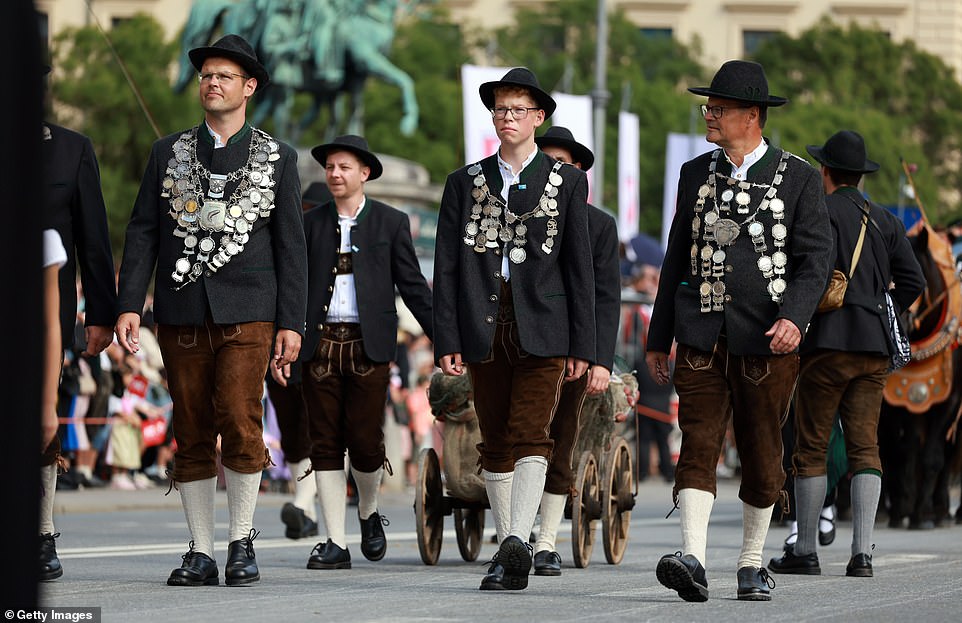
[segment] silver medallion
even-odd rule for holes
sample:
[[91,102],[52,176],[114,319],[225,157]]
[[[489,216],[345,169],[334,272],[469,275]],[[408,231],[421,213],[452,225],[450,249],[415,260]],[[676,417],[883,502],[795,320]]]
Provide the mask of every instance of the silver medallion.
[[226,202],[220,201],[206,200],[201,208],[199,215],[199,225],[204,229],[210,231],[222,231],[224,227],[227,210]]
[[711,256],[711,260],[715,263],[719,264],[723,263],[726,257],[725,251],[721,250],[716,250]]
[[704,198],[708,196],[710,192],[710,187],[706,184],[704,184],[699,187],[697,195],[701,198]]
[[779,295],[785,292],[787,285],[786,280],[779,278],[777,278],[770,283],[770,288],[773,294]]
[[755,237],[762,235],[764,232],[764,228],[762,224],[758,222],[753,222],[749,225],[748,232],[750,236]]
[[767,273],[771,271],[773,267],[773,263],[772,259],[768,256],[762,255],[757,261],[757,266],[760,271],[764,273]]
[[548,182],[554,186],[559,186],[562,184],[563,180],[560,174],[553,172],[549,174]]
[[748,192],[740,191],[735,197],[736,203],[741,206],[747,206],[750,202],[751,198]]
[[200,240],[199,245],[200,250],[204,253],[210,253],[214,249],[215,245],[213,239],[209,237],[206,237]]
[[783,251],[778,251],[773,254],[772,258],[772,262],[775,267],[782,268],[787,265],[787,256]]
[[521,247],[514,247],[509,253],[509,258],[512,262],[516,264],[520,264],[524,262],[526,258],[526,251]]
[[526,234],[527,230],[527,228],[523,223],[519,223],[515,228],[515,233],[518,237],[522,237]]
[[721,198],[724,203],[729,203],[733,198],[735,194],[733,190],[727,189],[722,192]]
[[244,234],[248,231],[249,227],[249,221],[242,219],[238,219],[235,223],[235,227],[236,231],[240,234]]
[[784,201],[776,197],[772,198],[769,204],[769,207],[773,213],[778,214],[782,213],[784,210]]
[[715,238],[720,246],[726,246],[730,244],[736,239],[739,234],[739,226],[735,221],[728,219],[721,219],[714,225],[714,232]]
[[499,237],[500,240],[505,243],[511,241],[514,237],[514,233],[510,226],[505,226],[500,230]]
[[259,204],[262,198],[260,192],[256,191],[257,190],[252,190],[249,195],[250,201],[254,204]]
[[479,176],[474,178],[473,182],[474,186],[479,188],[484,185],[485,181],[484,177]]
[[466,223],[465,230],[466,234],[472,238],[477,235],[479,229],[477,224],[473,222]]
[[545,191],[545,194],[550,198],[556,197],[559,193],[558,188],[553,186],[549,186]]
[[185,274],[190,270],[191,266],[190,262],[185,258],[179,258],[175,263],[175,268],[178,273]]
[[468,168],[467,171],[468,175],[477,176],[481,172],[482,168],[480,165],[476,163]]
[[772,236],[777,240],[784,240],[787,235],[787,227],[783,224],[779,223],[772,226]]
[[711,246],[707,245],[701,249],[700,254],[703,261],[709,261],[712,257],[714,250]]
[[719,220],[719,216],[717,212],[710,212],[705,215],[704,220],[706,225],[711,226],[715,224]]
[[184,240],[184,247],[191,249],[197,245],[197,240],[196,236],[192,235],[187,235]]

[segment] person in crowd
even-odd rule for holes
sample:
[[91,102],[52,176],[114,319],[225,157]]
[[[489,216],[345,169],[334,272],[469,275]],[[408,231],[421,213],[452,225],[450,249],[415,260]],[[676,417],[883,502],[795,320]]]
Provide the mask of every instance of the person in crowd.
[[541,500],[553,444],[548,433],[564,382],[580,379],[597,356],[592,258],[588,227],[587,182],[584,172],[547,157],[535,144],[535,132],[554,111],[557,105],[530,70],[522,67],[509,70],[501,80],[483,83],[478,91],[500,140],[496,154],[449,174],[442,196],[437,230],[433,286],[436,359],[445,375],[462,375],[468,365],[483,442],[479,445],[482,472],[500,545],[481,584],[480,590],[525,590],[533,560],[528,540]]
[[181,566],[172,571],[166,583],[173,586],[217,585],[220,579],[214,556],[214,507],[218,468],[218,436],[227,489],[229,520],[225,581],[228,586],[246,585],[261,579],[252,542],[258,533],[252,525],[262,471],[270,460],[263,438],[263,386],[268,364],[280,367],[297,360],[304,328],[307,262],[302,223],[300,187],[294,150],[246,122],[248,100],[269,83],[269,76],[246,39],[229,33],[211,45],[190,50],[188,56],[199,73],[199,100],[205,116],[202,124],[155,141],[127,229],[119,283],[119,315],[115,328],[118,341],[131,354],[139,351],[141,316],[152,274],[156,268],[153,312],[173,403],[172,423],[177,447],[171,479],[180,492],[191,540]]
[[[352,567],[345,534],[347,483],[343,460],[347,451],[357,491],[362,553],[369,561],[382,560],[388,547],[383,527],[389,521],[378,512],[378,497],[386,460],[383,429],[391,362],[396,357],[398,318],[395,296],[396,288],[428,337],[432,335],[431,292],[421,272],[414,249],[408,215],[365,194],[364,184],[381,176],[384,167],[362,136],[344,135],[312,149],[312,156],[322,165],[333,200],[311,210],[303,217],[309,259],[307,329],[302,356],[302,386],[311,441],[310,459],[328,538],[313,548],[306,566],[311,569],[346,569]],[[277,370],[274,377],[283,376],[283,370]]]
[[[613,215],[588,203],[588,227],[591,245],[595,300],[595,328],[596,354],[586,374],[576,381],[564,384],[551,426],[550,435],[554,445],[546,476],[545,487],[540,506],[540,524],[534,549],[533,566],[535,575],[561,576],[561,557],[556,548],[556,535],[562,519],[567,498],[574,485],[572,461],[578,434],[581,413],[587,393],[596,394],[607,390],[613,366],[621,303],[617,224]],[[587,172],[594,162],[594,155],[586,146],[576,141],[568,128],[553,125],[542,136],[535,138],[535,143],[549,157]]]
[[[768,82],[761,64],[735,59],[722,65],[709,86],[688,89],[709,99],[701,108],[706,125],[706,139],[719,147],[682,165],[676,207],[649,329],[646,361],[652,378],[665,385],[673,378],[679,401],[678,422],[683,435],[673,491],[674,502],[681,512],[682,550],[662,557],[655,568],[658,580],[687,601],[707,601],[709,594],[706,570],[707,529],[716,492],[716,465],[730,419],[742,466],[739,496],[743,503],[743,540],[737,562],[737,596],[739,600],[770,601],[772,583],[762,564],[762,553],[775,502],[783,497],[781,426],[798,373],[797,349],[829,278],[831,234],[818,172],[799,157],[771,145],[762,135],[770,108],[786,104],[786,99],[769,94]],[[673,376],[668,367],[673,340],[678,343]]]
[[809,145],[806,150],[819,162],[834,239],[834,269],[848,276],[841,306],[815,314],[801,352],[801,368],[796,395],[795,449],[793,456],[798,537],[794,545],[769,562],[768,567],[772,572],[818,575],[821,571],[816,544],[820,510],[827,490],[826,455],[837,412],[841,419],[852,480],[851,487],[853,538],[846,576],[872,577],[873,530],[881,489],[881,470],[877,434],[884,386],[888,376],[891,350],[884,325],[888,321],[885,295],[888,290],[899,314],[908,307],[924,289],[926,283],[900,220],[887,210],[865,199],[857,188],[863,176],[879,169],[879,165],[867,158],[863,136],[851,130],[838,131],[821,146]]

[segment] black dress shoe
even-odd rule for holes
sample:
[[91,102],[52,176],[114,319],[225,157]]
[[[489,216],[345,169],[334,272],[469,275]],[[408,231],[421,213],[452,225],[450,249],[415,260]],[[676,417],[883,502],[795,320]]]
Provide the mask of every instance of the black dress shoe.
[[192,586],[219,585],[217,563],[206,554],[194,550],[194,544],[191,540],[188,552],[182,556],[183,563],[180,568],[174,569],[167,580],[168,586]]
[[59,537],[61,533],[45,533],[40,536],[39,552],[40,572],[40,581],[49,581],[63,576],[63,570],[57,554],[55,543],[55,539]]
[[783,555],[779,558],[771,558],[767,568],[773,572],[787,574],[820,575],[821,572],[818,557],[816,552],[800,556],[794,553],[794,546],[786,546],[783,551]]
[[[819,522],[819,527],[818,538],[820,546],[827,546],[833,543],[835,539],[836,533],[835,521],[834,517],[830,519],[824,517],[820,517]],[[829,531],[821,531],[821,522],[824,521],[828,522],[832,525]]]
[[504,584],[504,567],[498,562],[498,555],[497,552],[490,562],[488,570],[478,590],[506,590]]
[[318,531],[317,523],[306,515],[305,511],[292,503],[288,502],[283,505],[281,513],[281,520],[286,525],[285,534],[286,538],[298,540],[297,539],[318,535]]
[[366,520],[359,517],[361,533],[361,543],[360,547],[363,555],[370,561],[376,561],[380,560],[384,557],[386,550],[386,539],[383,527],[391,524],[389,520],[375,511]]
[[560,555],[555,551],[539,551],[534,556],[534,563],[535,575],[544,576],[559,576],[562,574],[561,565],[562,561]]
[[757,567],[743,567],[737,571],[737,596],[738,600],[758,601],[771,601],[770,589],[774,588],[775,582],[764,568],[758,568]]
[[312,551],[307,564],[307,569],[351,569],[351,559],[349,551],[345,548],[341,548],[330,539],[323,543],[318,543]]
[[707,601],[709,594],[705,568],[695,557],[690,554],[683,555],[680,551],[673,554],[665,555],[660,559],[656,568],[656,576],[660,583],[668,588],[676,591],[683,600],[691,602],[702,602]]
[[502,584],[506,590],[525,590],[528,585],[528,577],[532,564],[532,548],[530,544],[526,543],[516,536],[507,536],[500,545],[497,555],[498,564],[503,568]]
[[846,568],[846,575],[852,577],[873,577],[872,556],[864,553],[859,553],[851,558]]
[[225,570],[225,585],[232,586],[249,584],[260,580],[259,572],[252,543],[260,533],[252,528],[248,536],[230,543],[228,549],[228,558]]

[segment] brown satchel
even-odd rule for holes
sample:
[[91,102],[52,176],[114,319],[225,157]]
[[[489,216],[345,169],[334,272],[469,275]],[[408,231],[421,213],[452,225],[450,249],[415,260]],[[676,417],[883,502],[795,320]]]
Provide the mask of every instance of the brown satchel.
[[833,270],[831,279],[822,297],[816,310],[816,313],[822,313],[842,308],[849,279],[853,275],[860,257],[867,224],[867,216],[863,215],[860,233],[853,255],[850,271],[848,275],[838,270]]

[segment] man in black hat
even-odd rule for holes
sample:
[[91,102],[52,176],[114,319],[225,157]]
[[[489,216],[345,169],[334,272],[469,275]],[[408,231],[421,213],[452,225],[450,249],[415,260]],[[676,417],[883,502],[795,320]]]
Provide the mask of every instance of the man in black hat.
[[835,238],[834,269],[848,276],[842,306],[814,315],[801,352],[801,368],[796,395],[796,440],[793,458],[798,539],[780,558],[773,558],[767,566],[772,572],[816,575],[821,573],[816,550],[819,514],[826,491],[826,454],[836,413],[840,414],[852,480],[853,541],[846,576],[872,577],[872,534],[881,488],[881,467],[877,437],[882,394],[889,371],[890,347],[885,328],[887,313],[885,294],[887,289],[899,314],[909,306],[924,289],[924,277],[905,234],[903,223],[889,211],[865,199],[857,187],[863,175],[877,171],[880,166],[867,158],[863,137],[854,131],[843,130],[830,137],[823,146],[808,145],[807,150],[820,164],[827,206]]
[[[84,296],[84,356],[95,356],[110,344],[113,334],[112,326],[116,316],[116,299],[115,274],[98,163],[90,139],[84,135],[46,121],[42,128],[42,145],[44,186],[41,194],[44,229],[56,229],[67,253],[67,262],[59,272],[59,310],[62,349],[73,349],[78,307],[76,278],[79,268]],[[61,576],[63,572],[56,550],[53,510],[57,479],[57,459],[61,451],[60,438],[55,436],[43,452],[41,458],[41,475],[44,493],[41,498],[40,535],[40,571],[42,580],[50,580]],[[88,483],[92,474],[80,472],[83,482]],[[49,74],[51,67],[45,66],[43,74]]]
[[[581,412],[587,394],[597,394],[607,390],[613,366],[620,311],[620,274],[617,224],[613,215],[588,203],[588,229],[591,245],[594,282],[596,354],[586,374],[576,381],[564,384],[555,414],[551,424],[550,437],[554,445],[547,472],[540,508],[541,517],[533,562],[535,575],[561,576],[561,556],[556,550],[556,534],[563,516],[567,497],[573,486],[572,459],[578,432]],[[575,140],[570,130],[561,126],[553,126],[534,141],[544,153],[554,159],[586,172],[591,168],[595,156],[588,148]]]
[[309,260],[307,328],[302,355],[302,385],[312,445],[310,457],[328,540],[317,543],[306,564],[309,569],[346,569],[352,567],[345,534],[346,480],[343,455],[348,452],[357,489],[362,555],[374,562],[384,557],[387,545],[383,527],[388,522],[376,509],[385,460],[383,425],[391,362],[396,356],[398,319],[395,303],[395,287],[428,337],[432,336],[431,292],[421,272],[413,244],[408,215],[364,194],[364,183],[381,176],[383,167],[361,136],[346,135],[312,149],[312,156],[325,168],[327,184],[334,199],[309,211],[304,218]]
[[583,172],[547,157],[535,144],[534,132],[557,107],[529,69],[515,67],[500,80],[482,84],[479,91],[501,141],[497,153],[449,174],[442,197],[437,233],[434,278],[435,354],[444,374],[461,375],[468,364],[483,443],[479,445],[482,473],[501,546],[480,586],[481,590],[526,589],[532,560],[527,542],[543,492],[548,462],[553,445],[548,433],[564,381],[578,380],[596,357],[592,259],[588,233],[587,180]]
[[654,380],[666,385],[670,380],[668,356],[674,339],[678,342],[674,380],[679,399],[678,421],[683,435],[673,491],[674,502],[681,512],[682,552],[663,556],[657,566],[657,579],[687,601],[704,601],[709,597],[705,569],[708,523],[716,491],[716,466],[728,423],[731,418],[742,467],[743,542],[737,564],[738,600],[770,600],[769,579],[761,558],[774,503],[784,496],[780,423],[786,412],[798,372],[798,345],[827,283],[831,251],[831,234],[818,172],[800,158],[769,144],[762,134],[769,108],[786,104],[786,99],[770,95],[763,68],[758,63],[736,60],[723,64],[708,87],[688,89],[709,99],[701,108],[707,127],[707,139],[720,147],[684,164],[680,174],[676,209],[648,334],[647,365]]
[[181,567],[172,571],[167,584],[179,586],[218,585],[219,579],[214,554],[214,503],[219,457],[226,476],[229,512],[229,544],[224,578],[228,586],[252,583],[260,578],[252,542],[258,532],[251,527],[262,473],[271,461],[262,436],[262,392],[268,364],[279,367],[297,360],[304,328],[307,268],[295,151],[245,121],[248,100],[270,80],[247,41],[229,34],[210,46],[191,50],[188,55],[199,73],[199,97],[206,116],[200,125],[155,141],[128,227],[120,274],[117,337],[128,353],[139,351],[140,315],[155,266],[154,315],[173,402],[173,429],[177,447],[172,478],[180,492],[192,540]]

